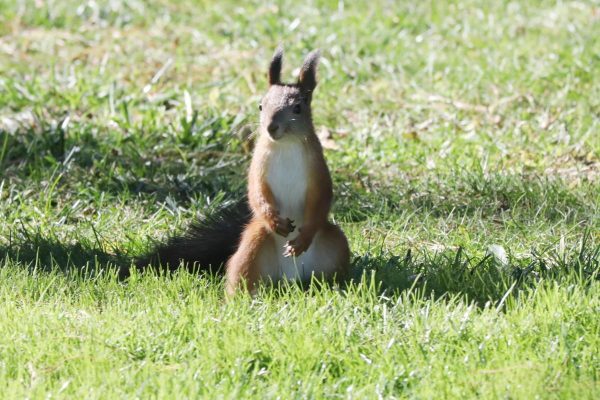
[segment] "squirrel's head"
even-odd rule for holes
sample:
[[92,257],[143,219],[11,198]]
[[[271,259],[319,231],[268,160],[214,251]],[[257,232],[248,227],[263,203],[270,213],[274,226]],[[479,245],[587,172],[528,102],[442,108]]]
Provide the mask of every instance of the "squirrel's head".
[[280,81],[281,74],[283,50],[279,48],[274,55],[270,65],[268,74],[269,84],[269,89],[260,104],[260,129],[262,134],[267,134],[274,140],[278,140],[286,136],[291,137],[302,137],[313,131],[311,107],[312,94],[316,86],[316,72],[319,56],[318,50],[309,53],[301,67],[297,82],[293,84],[285,84]]

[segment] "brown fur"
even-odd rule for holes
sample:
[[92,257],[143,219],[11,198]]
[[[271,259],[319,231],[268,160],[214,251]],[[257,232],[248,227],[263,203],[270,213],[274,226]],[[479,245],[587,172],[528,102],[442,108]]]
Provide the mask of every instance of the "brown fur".
[[226,273],[226,288],[227,294],[232,295],[236,290],[244,287],[251,291],[254,287],[258,278],[258,271],[253,264],[258,254],[259,249],[263,246],[264,242],[270,239],[269,232],[261,220],[253,218],[247,226],[242,235],[238,250],[231,258],[228,263]]

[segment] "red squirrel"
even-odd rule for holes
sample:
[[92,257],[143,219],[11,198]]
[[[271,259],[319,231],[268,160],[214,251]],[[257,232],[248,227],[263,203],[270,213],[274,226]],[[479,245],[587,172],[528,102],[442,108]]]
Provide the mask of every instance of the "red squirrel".
[[281,82],[282,50],[278,49],[272,60],[268,74],[269,88],[260,105],[260,122],[259,133],[248,175],[248,200],[253,215],[242,234],[239,246],[226,265],[227,293],[232,295],[241,285],[252,290],[257,281],[267,279],[276,281],[284,278],[308,281],[313,273],[327,278],[346,276],[349,262],[349,252],[347,240],[340,228],[327,220],[333,197],[331,177],[312,120],[311,102],[316,83],[316,71],[319,55],[317,50],[309,54],[301,67],[297,83],[285,84]]
[[281,83],[282,50],[278,49],[272,59],[268,73],[269,89],[260,104],[260,126],[248,175],[248,198],[231,209],[193,226],[185,236],[174,238],[137,262],[138,267],[166,263],[172,270],[182,263],[206,268],[211,266],[217,269],[226,262],[226,292],[230,295],[241,289],[254,290],[260,281],[278,281],[284,279],[309,281],[312,275],[330,280],[347,278],[349,264],[349,249],[347,239],[340,228],[327,220],[333,197],[331,177],[312,120],[311,100],[316,84],[316,72],[319,56],[319,51],[312,51],[303,62],[296,84]]

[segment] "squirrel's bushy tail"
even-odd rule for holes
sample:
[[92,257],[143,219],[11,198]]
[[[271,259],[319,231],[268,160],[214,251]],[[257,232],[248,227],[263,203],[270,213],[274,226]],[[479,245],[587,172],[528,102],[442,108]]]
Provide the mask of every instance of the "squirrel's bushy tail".
[[[210,271],[214,273],[222,273],[225,263],[236,250],[242,232],[245,226],[250,221],[251,213],[248,202],[244,200],[224,208],[191,225],[186,232],[182,235],[169,238],[166,243],[159,245],[149,252],[136,260],[135,264],[139,271],[150,267],[156,270],[162,269],[172,271],[183,265],[191,271]],[[130,267],[125,267],[120,270],[119,276],[123,279],[130,275]]]

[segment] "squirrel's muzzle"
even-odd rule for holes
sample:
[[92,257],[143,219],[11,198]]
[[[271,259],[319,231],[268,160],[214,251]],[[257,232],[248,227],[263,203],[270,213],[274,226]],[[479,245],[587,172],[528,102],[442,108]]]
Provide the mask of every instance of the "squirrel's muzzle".
[[278,139],[282,136],[280,132],[279,125],[279,124],[275,122],[271,122],[268,126],[267,129],[270,136],[274,139]]

